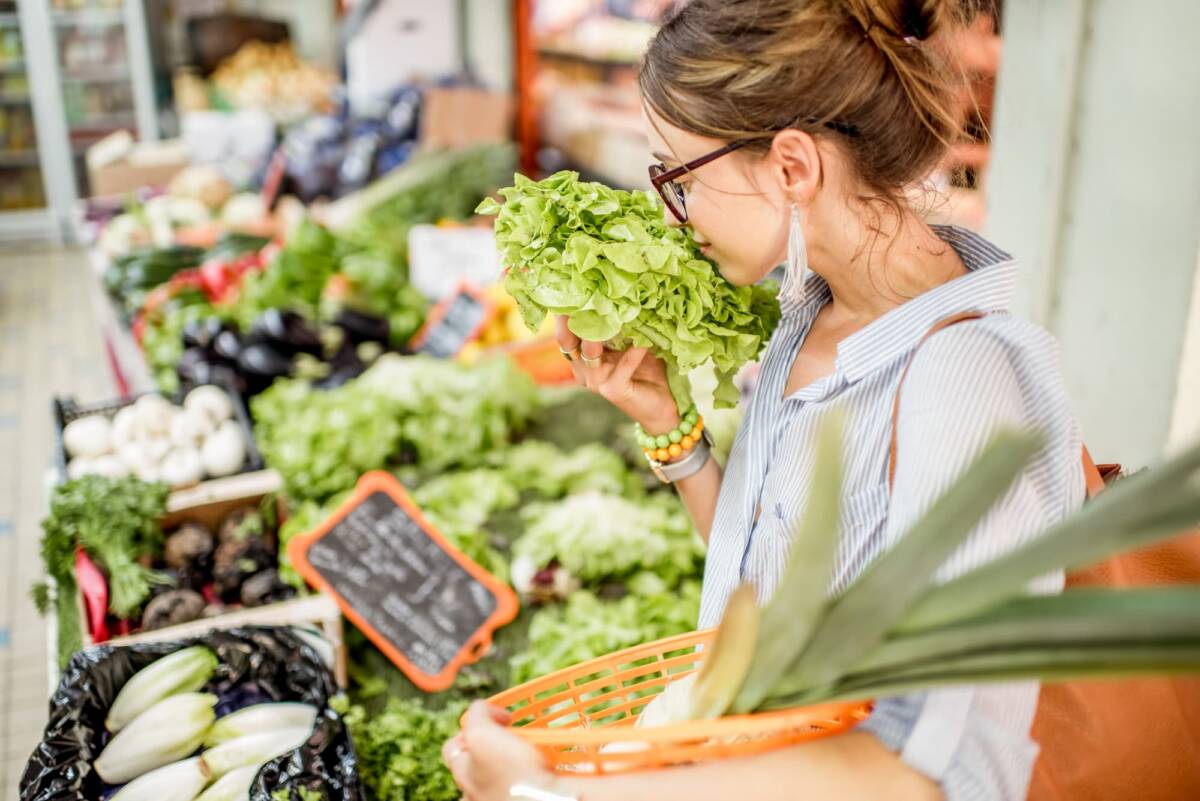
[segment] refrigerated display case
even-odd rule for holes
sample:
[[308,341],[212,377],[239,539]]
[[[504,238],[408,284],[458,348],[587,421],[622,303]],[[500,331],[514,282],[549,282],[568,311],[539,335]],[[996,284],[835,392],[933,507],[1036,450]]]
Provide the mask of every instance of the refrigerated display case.
[[141,141],[157,140],[159,135],[143,0],[51,0],[49,18],[61,87],[61,100],[68,133],[69,148],[74,161],[76,188],[81,196],[91,195],[84,158],[87,148],[115,131],[127,130]]
[[61,175],[65,161],[59,159],[58,170],[50,169],[46,161],[54,161],[58,155],[53,146],[53,123],[38,112],[47,110],[44,100],[37,97],[34,88],[45,83],[32,80],[38,60],[44,60],[45,51],[28,43],[26,32],[38,15],[24,13],[14,0],[0,0],[0,240],[23,239],[54,239],[60,237],[62,229],[60,217],[51,204],[49,188],[56,175]]

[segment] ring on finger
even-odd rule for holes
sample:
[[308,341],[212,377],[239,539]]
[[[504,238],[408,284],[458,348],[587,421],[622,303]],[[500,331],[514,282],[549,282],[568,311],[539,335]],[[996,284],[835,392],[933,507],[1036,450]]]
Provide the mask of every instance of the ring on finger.
[[581,353],[581,359],[585,367],[592,369],[599,367],[602,363],[602,356],[591,357]]
[[561,345],[559,349],[568,362],[573,362],[576,356],[581,354],[578,346],[569,350],[561,348]]

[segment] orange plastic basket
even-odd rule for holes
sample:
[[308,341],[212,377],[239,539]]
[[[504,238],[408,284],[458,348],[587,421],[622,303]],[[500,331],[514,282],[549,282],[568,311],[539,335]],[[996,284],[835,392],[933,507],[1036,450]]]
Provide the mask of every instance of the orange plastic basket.
[[657,727],[634,728],[639,713],[665,686],[698,670],[705,652],[696,648],[709,644],[715,635],[715,628],[656,641],[585,662],[500,693],[489,702],[512,712],[514,732],[541,750],[554,770],[561,773],[612,773],[655,769],[690,763],[755,754],[848,731],[871,712],[869,702],[838,703]]

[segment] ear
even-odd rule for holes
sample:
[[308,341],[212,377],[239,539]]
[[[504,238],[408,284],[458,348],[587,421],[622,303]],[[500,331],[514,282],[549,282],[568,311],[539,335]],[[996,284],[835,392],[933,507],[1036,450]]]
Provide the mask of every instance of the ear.
[[821,159],[815,140],[807,133],[793,129],[788,129],[775,134],[768,157],[770,167],[784,194],[793,202],[807,205],[816,193],[821,181]]

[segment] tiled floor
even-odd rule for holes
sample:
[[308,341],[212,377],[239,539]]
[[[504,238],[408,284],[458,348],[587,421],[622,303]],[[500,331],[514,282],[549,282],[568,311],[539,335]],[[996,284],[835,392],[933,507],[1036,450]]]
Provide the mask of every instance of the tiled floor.
[[49,404],[53,394],[75,394],[81,401],[100,400],[113,396],[112,382],[89,301],[88,267],[83,252],[0,245],[0,800],[16,801],[18,782],[28,756],[39,739],[48,707],[46,626],[27,599],[29,586],[41,573],[38,545],[45,501],[44,478],[53,457],[53,431]]

